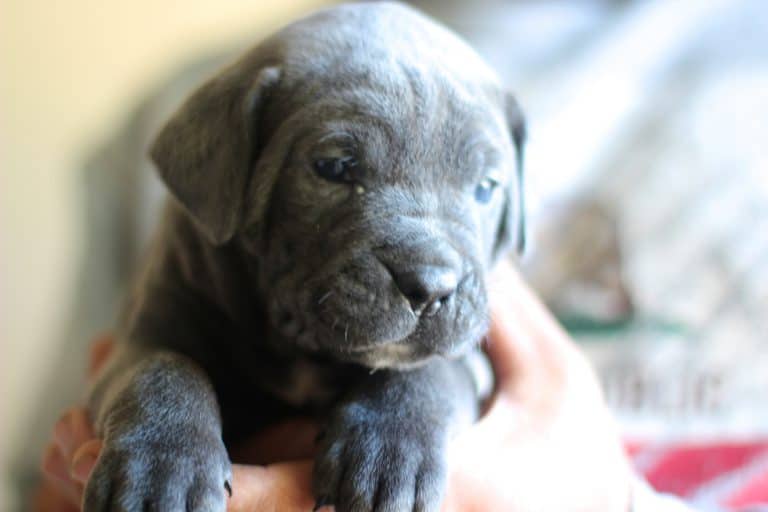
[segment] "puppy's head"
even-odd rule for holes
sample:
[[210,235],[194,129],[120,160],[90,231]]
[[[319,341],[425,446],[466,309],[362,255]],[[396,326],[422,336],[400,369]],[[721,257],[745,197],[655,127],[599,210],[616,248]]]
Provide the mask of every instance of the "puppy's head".
[[285,28],[201,87],[162,130],[151,152],[167,185],[213,244],[238,244],[258,265],[257,285],[281,342],[373,367],[402,367],[418,363],[435,354],[453,355],[482,339],[488,324],[484,277],[492,262],[511,243],[523,246],[521,155],[524,133],[522,117],[514,100],[503,92],[494,75],[468,47],[451,33],[410,9],[394,4],[370,3],[331,8]]

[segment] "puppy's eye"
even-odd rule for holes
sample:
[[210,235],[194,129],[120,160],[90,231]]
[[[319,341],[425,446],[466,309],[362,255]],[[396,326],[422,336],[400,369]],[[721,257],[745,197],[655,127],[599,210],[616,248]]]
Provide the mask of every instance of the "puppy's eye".
[[323,158],[316,160],[313,165],[316,173],[322,178],[335,183],[347,183],[353,180],[353,172],[358,166],[356,159],[352,157],[341,157],[339,158]]
[[486,177],[481,181],[478,184],[475,189],[475,198],[478,202],[483,203],[488,203],[492,197],[494,192],[500,183],[491,178]]

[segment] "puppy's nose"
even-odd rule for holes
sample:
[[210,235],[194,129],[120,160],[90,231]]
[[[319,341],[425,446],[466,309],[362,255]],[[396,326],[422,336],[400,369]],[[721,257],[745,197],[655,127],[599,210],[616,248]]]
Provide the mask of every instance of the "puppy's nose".
[[450,268],[437,266],[418,266],[393,272],[394,281],[401,292],[409,301],[414,312],[424,312],[428,314],[434,314],[439,308],[455,291],[458,284],[458,274]]

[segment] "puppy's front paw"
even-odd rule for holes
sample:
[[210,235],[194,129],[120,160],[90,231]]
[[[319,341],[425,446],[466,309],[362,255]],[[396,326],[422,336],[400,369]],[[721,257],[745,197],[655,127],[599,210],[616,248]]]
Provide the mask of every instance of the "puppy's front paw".
[[324,433],[316,460],[314,476],[314,491],[319,505],[334,505],[337,512],[430,512],[439,510],[445,485],[444,437],[442,430],[418,418],[403,417],[395,411],[385,413],[367,408],[359,404],[348,404],[339,408],[333,416]]
[[231,467],[227,453],[222,441],[216,436],[190,432],[166,433],[160,437],[137,429],[106,441],[93,472],[85,489],[83,508],[84,512],[139,511],[196,511],[225,511],[227,494],[231,494]]

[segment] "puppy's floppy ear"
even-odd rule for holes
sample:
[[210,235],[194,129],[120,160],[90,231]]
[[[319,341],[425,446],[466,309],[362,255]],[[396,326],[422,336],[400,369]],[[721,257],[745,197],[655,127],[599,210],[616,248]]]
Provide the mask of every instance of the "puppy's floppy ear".
[[265,99],[280,77],[280,69],[275,66],[262,67],[256,71],[236,62],[195,91],[161,130],[151,147],[150,154],[157,166],[161,177],[172,193],[187,210],[210,241],[220,245],[233,237],[241,223],[247,187],[252,169],[258,156],[259,143],[256,131],[260,114],[263,110]]
[[509,132],[516,152],[515,165],[515,176],[505,191],[505,203],[494,252],[494,256],[499,256],[509,243],[513,243],[518,254],[522,254],[525,250],[527,237],[526,228],[525,194],[524,181],[524,148],[527,136],[526,125],[524,115],[517,101],[511,94],[507,94],[505,100],[505,111]]

